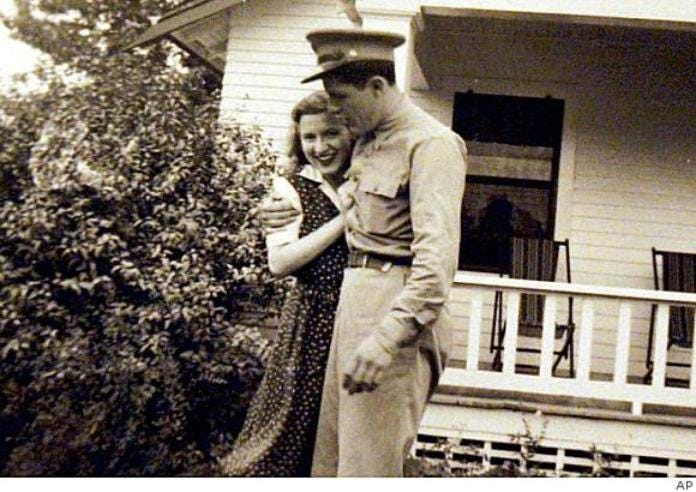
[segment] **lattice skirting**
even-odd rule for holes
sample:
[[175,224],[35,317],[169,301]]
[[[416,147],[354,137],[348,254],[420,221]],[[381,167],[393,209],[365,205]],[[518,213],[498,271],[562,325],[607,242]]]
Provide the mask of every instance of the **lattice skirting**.
[[413,452],[418,457],[441,462],[446,459],[452,468],[474,467],[484,471],[496,466],[504,466],[505,462],[521,464],[521,456],[526,455],[528,467],[551,475],[570,476],[593,474],[630,477],[651,476],[678,477],[696,476],[696,428],[576,417],[538,414],[510,410],[478,408],[441,404],[429,404]]

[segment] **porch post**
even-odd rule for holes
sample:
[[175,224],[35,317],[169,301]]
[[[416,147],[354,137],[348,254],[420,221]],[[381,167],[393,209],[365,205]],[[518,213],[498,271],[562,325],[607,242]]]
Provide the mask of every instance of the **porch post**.
[[360,6],[359,10],[364,20],[363,28],[369,30],[379,30],[399,33],[404,36],[406,40],[404,44],[395,50],[395,65],[397,85],[407,94],[413,89],[424,89],[426,84],[416,56],[414,50],[415,36],[419,30],[420,22],[420,17],[418,12],[414,10],[390,10],[382,4],[381,8],[377,6],[371,6],[364,8]]

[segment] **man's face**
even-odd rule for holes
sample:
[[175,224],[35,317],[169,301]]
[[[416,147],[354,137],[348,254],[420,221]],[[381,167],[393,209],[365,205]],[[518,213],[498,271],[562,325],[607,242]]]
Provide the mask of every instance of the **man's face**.
[[374,129],[377,109],[378,95],[374,89],[369,83],[362,89],[350,84],[338,82],[329,78],[323,80],[325,90],[329,95],[329,105],[330,111],[336,113],[345,120],[346,124],[353,135],[358,136],[362,135]]

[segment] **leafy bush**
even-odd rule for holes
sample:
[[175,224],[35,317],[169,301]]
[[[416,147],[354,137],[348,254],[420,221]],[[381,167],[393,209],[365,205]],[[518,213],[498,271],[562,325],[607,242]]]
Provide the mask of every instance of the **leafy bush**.
[[240,427],[245,407],[260,377],[267,342],[255,332],[234,323],[241,302],[265,303],[276,294],[266,267],[264,245],[252,211],[268,186],[275,156],[259,134],[234,125],[216,124],[219,95],[207,93],[196,72],[180,73],[133,56],[99,60],[102,65],[86,85],[69,88],[59,84],[41,98],[43,106],[3,103],[2,135],[7,143],[0,151],[4,185],[13,185],[0,199],[0,475],[195,475],[216,473],[216,459],[226,452]]
[[31,174],[27,164],[32,148],[47,117],[46,106],[48,102],[45,94],[34,95],[32,98],[20,96],[15,89],[8,94],[0,94],[0,204],[7,200],[19,200],[23,191],[31,186]]

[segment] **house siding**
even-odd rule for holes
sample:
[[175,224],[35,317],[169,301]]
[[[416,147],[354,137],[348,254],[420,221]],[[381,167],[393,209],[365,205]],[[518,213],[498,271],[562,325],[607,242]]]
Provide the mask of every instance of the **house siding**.
[[351,26],[344,16],[339,16],[335,0],[315,0],[287,1],[269,0],[260,2],[251,1],[235,7],[230,18],[230,34],[228,42],[227,62],[224,75],[221,106],[221,120],[226,121],[235,119],[245,124],[259,125],[280,151],[284,150],[290,111],[296,102],[313,91],[322,88],[319,82],[302,85],[301,80],[316,69],[316,58],[305,38],[307,31],[320,28],[345,28]]

